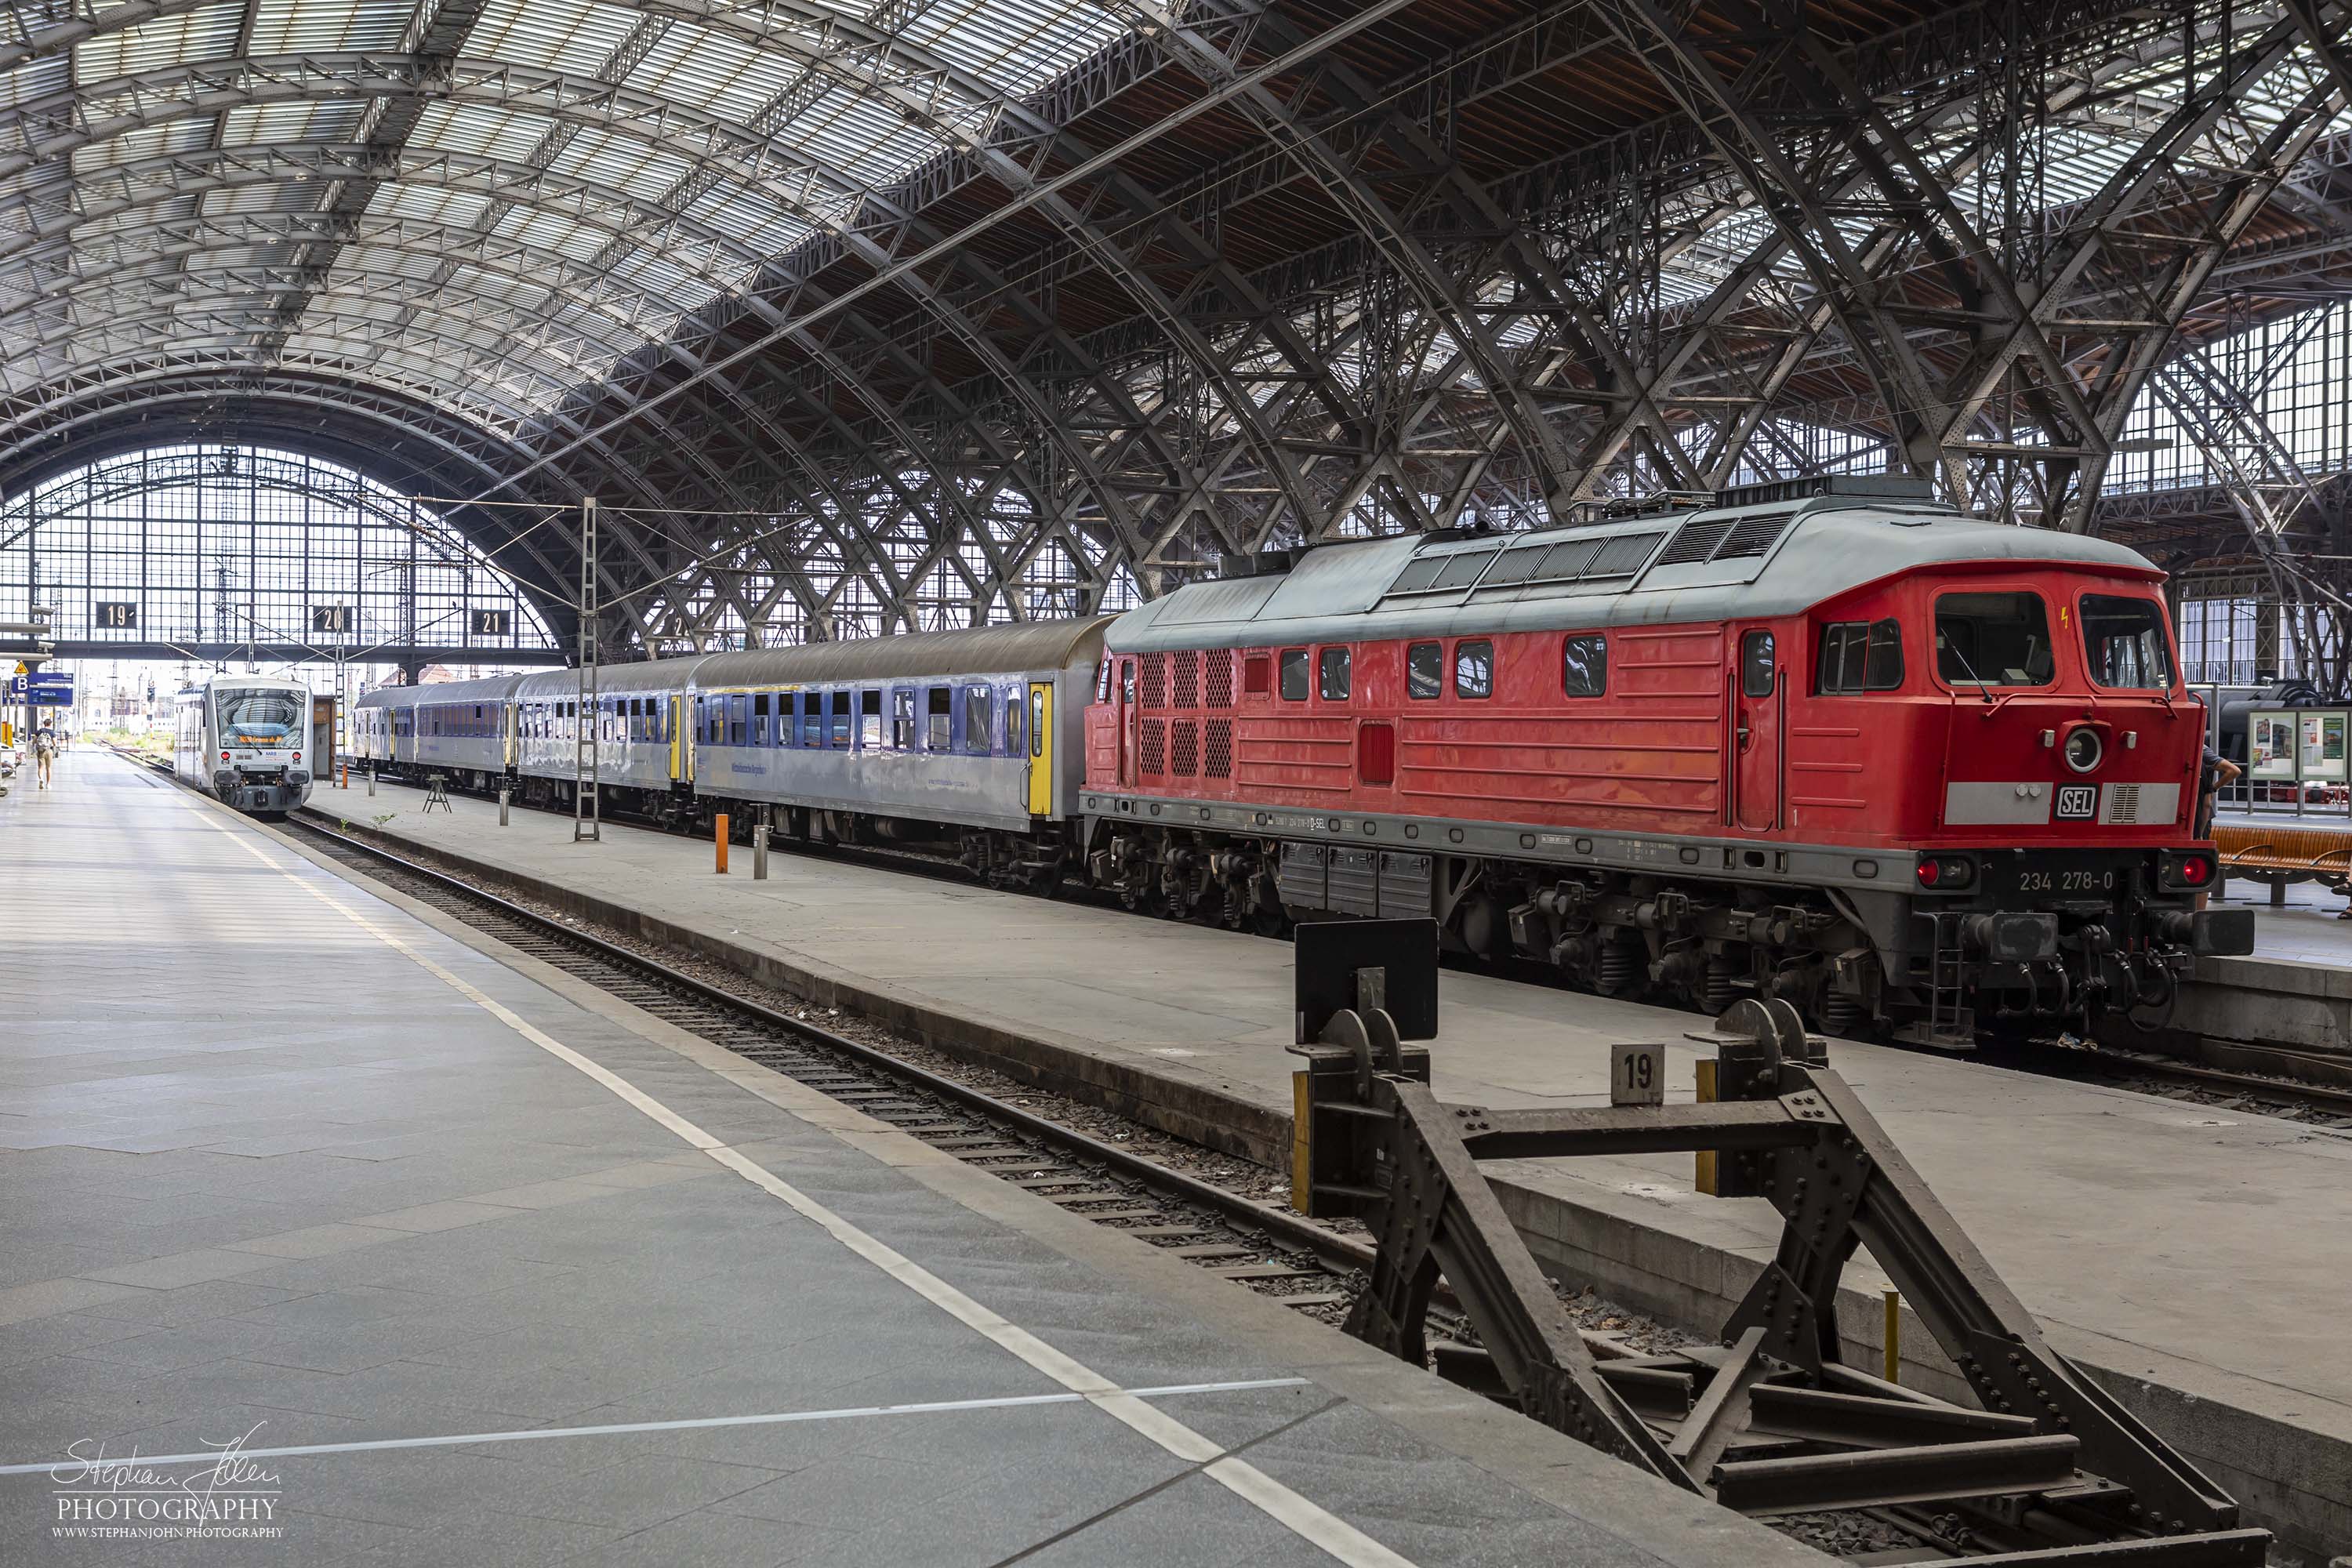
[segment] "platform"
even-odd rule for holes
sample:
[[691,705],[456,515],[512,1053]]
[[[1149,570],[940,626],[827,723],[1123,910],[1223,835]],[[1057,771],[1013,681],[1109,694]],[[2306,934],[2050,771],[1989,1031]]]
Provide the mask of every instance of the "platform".
[[[0,984],[16,1003],[0,1046],[0,1558],[12,1564],[197,1563],[711,1564],[1491,1563],[1791,1564],[1822,1560],[1780,1534],[1715,1510],[1134,1239],[1098,1227],[539,965],[305,858],[279,837],[114,759],[83,750],[61,767],[58,790],[0,801]],[[128,1499],[184,1497],[180,1482],[215,1466],[163,1459],[238,1443],[248,1464],[212,1493],[278,1539],[125,1540],[54,1535]],[[158,1476],[27,1471],[102,1450]]]
[[[2004,1071],[1963,1059],[1840,1043],[1834,1059],[2063,1350],[2099,1371],[2123,1398],[2246,1501],[2253,1516],[2311,1551],[2352,1552],[2352,1366],[2339,1331],[2352,1231],[2352,1140],[2271,1119]],[[494,805],[460,797],[450,813],[418,814],[419,794],[383,784],[372,803],[359,785],[313,803],[387,836],[509,871],[572,909],[629,920],[648,933],[691,943],[769,979],[884,1015],[950,1046],[1271,1159],[1287,1140],[1291,983],[1287,944],[801,855],[777,854],[762,883],[738,845],[730,876],[714,875],[711,845],[608,823],[602,844],[573,845],[570,817],[517,810],[502,830]],[[1764,1205],[1696,1196],[1687,1159],[1666,1157],[1507,1169],[1507,1202],[1539,1255],[1634,1303],[1699,1326],[1718,1321],[1770,1251],[1779,1226]],[[1441,1095],[1494,1106],[1604,1100],[1603,1044],[1626,1038],[1669,1041],[1675,1092],[1691,1089],[1690,1015],[1449,972],[1434,1060]],[[1862,1267],[1847,1326],[1859,1359],[1875,1354],[1875,1275]],[[1922,1358],[1909,1374],[1937,1387],[1942,1369]]]

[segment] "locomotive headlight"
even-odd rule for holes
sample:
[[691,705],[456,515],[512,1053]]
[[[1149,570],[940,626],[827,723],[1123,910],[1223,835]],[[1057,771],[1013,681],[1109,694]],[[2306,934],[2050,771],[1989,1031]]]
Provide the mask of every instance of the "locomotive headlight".
[[1916,875],[1918,885],[1924,889],[1938,891],[1955,891],[1964,889],[1972,885],[1976,877],[1976,866],[1969,857],[1953,855],[1922,857],[1916,865]]
[[2159,884],[2169,889],[2200,889],[2210,887],[2216,879],[2217,861],[2212,852],[2203,850],[2165,851],[2158,858]]
[[2068,766],[2079,773],[2089,773],[2097,768],[2103,759],[2104,744],[2096,731],[2087,726],[2077,728],[2067,735],[2063,750],[2063,755]]

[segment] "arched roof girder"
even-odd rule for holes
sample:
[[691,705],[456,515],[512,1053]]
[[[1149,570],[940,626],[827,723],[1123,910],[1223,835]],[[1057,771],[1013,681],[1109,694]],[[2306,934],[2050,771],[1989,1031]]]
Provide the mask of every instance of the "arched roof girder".
[[[0,136],[14,132],[24,149],[0,163],[0,177],[117,135],[253,103],[367,99],[400,92],[540,115],[555,122],[630,139],[698,168],[713,170],[740,188],[755,188],[813,230],[829,235],[877,267],[893,258],[848,217],[859,201],[881,203],[899,222],[914,224],[915,218],[824,160],[804,157],[790,171],[774,167],[775,140],[751,128],[671,99],[620,89],[592,78],[486,61],[433,62],[369,54],[315,54],[187,65],[80,87],[0,115]],[[943,321],[1035,414],[1057,428],[1057,412],[1039,397],[993,339],[917,275],[902,279],[905,290]],[[138,112],[81,121],[64,131],[37,136],[33,128],[110,96],[137,96]],[[1108,510],[1123,511],[1125,501],[1105,480],[1091,451],[1056,428],[1069,455]],[[754,307],[772,330],[786,326],[787,313]],[[1200,357],[1217,374],[1220,363],[1202,340]],[[1133,264],[1114,254],[1109,259],[1140,278]],[[150,98],[184,86],[186,96]],[[408,184],[402,173],[372,176]],[[935,241],[938,232],[920,225],[921,237]],[[797,186],[780,175],[799,174]]]

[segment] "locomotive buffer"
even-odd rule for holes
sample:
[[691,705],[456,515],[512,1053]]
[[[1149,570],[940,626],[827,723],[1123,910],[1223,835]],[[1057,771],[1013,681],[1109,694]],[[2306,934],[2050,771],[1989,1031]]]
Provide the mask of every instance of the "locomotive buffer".
[[[1360,1218],[1377,1239],[1376,1260],[1346,1322],[1352,1334],[1449,1377],[1681,1487],[1751,1515],[1867,1508],[1933,1547],[1979,1563],[2200,1568],[2263,1563],[2270,1532],[2239,1526],[2236,1504],[2055,1349],[1840,1076],[1787,1003],[1741,1000],[1700,1040],[1717,1047],[1715,1100],[1663,1104],[1654,1047],[1618,1047],[1611,1107],[1494,1110],[1438,1101],[1429,1082],[1436,1013],[1436,926],[1425,920],[1305,925],[1298,930],[1293,1204],[1308,1216]],[[1641,1356],[1577,1329],[1478,1169],[1478,1161],[1676,1152],[1713,1152],[1716,1195],[1764,1197],[1785,1219],[1780,1248],[1712,1345]],[[1844,1263],[1863,1246],[1893,1280],[1979,1400],[1966,1406],[1899,1386],[1844,1363],[1834,1300]],[[1476,1334],[1476,1344],[1428,1342],[1425,1316],[1442,1277]]]

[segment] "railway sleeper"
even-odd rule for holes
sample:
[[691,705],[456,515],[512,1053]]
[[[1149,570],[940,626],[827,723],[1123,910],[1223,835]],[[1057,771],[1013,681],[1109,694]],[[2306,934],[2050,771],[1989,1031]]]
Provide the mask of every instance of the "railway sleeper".
[[[1431,1089],[1430,1049],[1400,1041],[1397,1023],[1359,994],[1357,1008],[1333,1011],[1296,1051],[1304,1058],[1295,1130],[1293,1205],[1310,1217],[1359,1219],[1376,1239],[1376,1256],[1345,1320],[1348,1331],[1723,1506],[1759,1515],[1864,1507],[1914,1534],[1924,1547],[1986,1564],[2050,1561],[2218,1568],[2264,1563],[2270,1532],[2240,1527],[2237,1504],[2054,1348],[1828,1060],[1828,1045],[1781,999],[1741,998],[1696,1040],[1714,1046],[1716,1096],[1706,1102],[1496,1110],[1438,1101]],[[1776,1254],[1710,1344],[1649,1356],[1598,1360],[1509,1220],[1477,1162],[1681,1151],[1701,1154],[1701,1192],[1768,1200],[1785,1222]],[[1865,1242],[1974,1394],[1974,1405],[1937,1400],[1843,1363],[1835,1302],[1844,1262]],[[1433,1344],[1425,1317],[1442,1285],[1461,1306],[1475,1342]],[[1385,972],[1381,1000],[1434,984]]]

